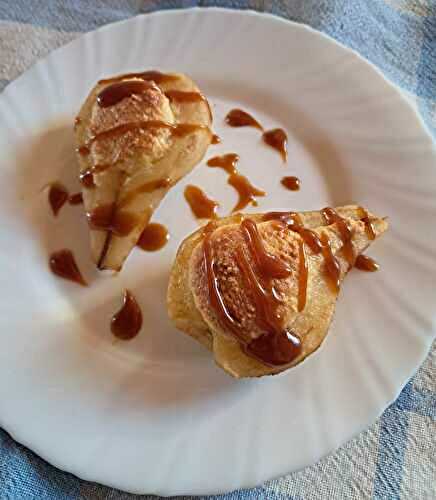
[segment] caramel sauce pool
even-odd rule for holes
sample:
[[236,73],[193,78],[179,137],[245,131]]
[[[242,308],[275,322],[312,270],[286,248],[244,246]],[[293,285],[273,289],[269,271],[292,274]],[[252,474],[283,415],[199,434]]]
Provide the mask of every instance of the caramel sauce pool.
[[120,310],[113,315],[111,322],[111,331],[116,338],[123,340],[129,340],[134,338],[139,332],[142,326],[143,319],[141,310],[136,300],[130,291],[125,290],[123,300],[123,304]]

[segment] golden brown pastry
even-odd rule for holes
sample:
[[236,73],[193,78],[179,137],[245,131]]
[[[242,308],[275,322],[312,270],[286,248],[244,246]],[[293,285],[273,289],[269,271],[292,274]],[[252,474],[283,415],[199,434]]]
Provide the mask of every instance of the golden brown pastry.
[[216,363],[234,377],[252,377],[278,373],[297,364],[319,347],[326,335],[332,318],[340,284],[358,256],[379,236],[387,229],[387,220],[374,216],[361,207],[352,205],[313,212],[292,213],[282,212],[252,215],[235,215],[212,222],[188,237],[180,246],[170,277],[167,300],[169,315],[176,327],[195,338],[213,352]]
[[77,153],[83,190],[83,198],[91,233],[91,249],[93,259],[100,269],[120,270],[124,262],[158,205],[169,189],[202,159],[212,139],[210,127],[212,120],[209,104],[193,81],[184,74],[164,74],[153,71],[123,75],[98,82],[89,95],[76,118],[75,129]]

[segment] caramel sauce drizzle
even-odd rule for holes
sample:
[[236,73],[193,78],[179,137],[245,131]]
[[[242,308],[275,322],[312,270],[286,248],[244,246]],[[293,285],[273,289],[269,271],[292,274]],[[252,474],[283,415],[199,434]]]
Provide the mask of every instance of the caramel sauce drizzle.
[[207,196],[201,189],[196,186],[189,185],[185,187],[184,196],[190,207],[192,211],[196,218],[202,219],[204,218],[209,219],[213,219],[217,218],[216,211],[219,205],[217,202],[207,197]]
[[347,220],[343,218],[333,209],[329,207],[325,207],[321,212],[322,215],[327,225],[336,224],[338,228],[343,245],[342,250],[345,258],[351,267],[352,265],[353,267],[356,257],[352,240],[353,234],[349,224]]
[[156,223],[151,223],[146,226],[141,235],[137,243],[137,246],[146,251],[156,251],[160,249],[165,246],[169,239],[169,235],[168,231],[166,227],[160,224]]
[[141,310],[136,300],[130,291],[125,290],[123,300],[123,304],[120,310],[113,315],[111,322],[111,331],[116,338],[123,340],[131,340],[138,334],[142,326],[143,320]]
[[63,250],[56,251],[51,254],[49,260],[49,266],[52,272],[57,276],[70,281],[74,282],[83,286],[88,286],[82,275],[78,267],[74,257],[71,251],[67,249],[61,249]]
[[308,270],[307,258],[306,257],[304,241],[302,240],[299,246],[299,264],[298,287],[298,302],[297,307],[299,312],[303,311],[306,305],[307,297]]
[[275,279],[282,279],[288,277],[291,273],[290,267],[282,260],[266,251],[261,237],[259,233],[255,222],[250,219],[244,219],[241,224],[241,226],[245,240],[250,248],[262,277],[266,279],[268,278]]
[[286,176],[281,179],[281,184],[287,189],[293,191],[298,191],[300,188],[300,181],[297,177],[293,176]]
[[355,267],[360,270],[370,272],[374,272],[378,271],[380,266],[379,265],[374,259],[363,254],[362,254],[357,257],[357,258],[355,262]]
[[204,95],[199,92],[188,91],[174,90],[169,90],[165,92],[166,97],[171,101],[175,101],[187,103],[201,102],[202,101],[207,103],[208,101]]
[[361,207],[361,210],[364,214],[364,216],[360,219],[364,222],[367,235],[370,240],[374,240],[376,237],[376,230],[373,223],[370,218],[369,215],[366,210]]
[[277,308],[280,302],[273,287],[272,280],[285,278],[291,273],[287,264],[266,251],[255,223],[249,219],[244,219],[240,227],[255,264],[255,268],[241,247],[237,248],[235,258],[253,298],[256,310],[256,324],[265,332],[257,338],[247,341],[241,336],[240,326],[228,311],[219,290],[215,269],[210,229],[205,236],[203,246],[203,255],[207,277],[210,303],[216,314],[221,325],[233,333],[240,342],[245,352],[266,364],[273,366],[287,364],[301,353],[301,340],[292,332],[281,327],[281,318],[277,312]]
[[227,124],[232,127],[244,127],[248,126],[258,128],[259,130],[263,130],[263,128],[258,121],[254,119],[251,115],[244,111],[240,109],[232,109],[225,118]]
[[279,152],[285,164],[287,160],[287,135],[285,131],[281,128],[277,128],[264,132],[262,136],[263,141],[268,145]]
[[334,291],[337,292],[340,286],[340,276],[341,270],[339,262],[334,255],[332,250],[330,241],[326,233],[322,233],[321,240],[323,245],[322,249],[322,253],[324,258],[325,266],[327,271],[328,281]]
[[136,227],[139,221],[138,217],[134,214],[127,211],[116,210],[116,203],[110,203],[108,204],[100,205],[87,214],[88,223],[91,229],[98,230],[108,231],[118,236],[127,236]]
[[211,108],[209,102],[205,96],[199,92],[188,91],[174,90],[169,90],[165,92],[166,97],[171,101],[186,103],[204,102],[206,104],[211,122],[212,122],[213,118]]
[[211,131],[206,125],[184,123],[176,124],[171,124],[167,122],[159,120],[150,120],[148,121],[136,121],[122,124],[96,134],[89,139],[85,146],[89,151],[89,147],[95,142],[104,139],[114,139],[131,131],[157,129],[161,128],[170,130],[173,135],[178,137],[182,137],[197,130],[204,130]]
[[322,252],[323,245],[317,233],[303,226],[300,216],[294,212],[268,212],[263,217],[263,221],[274,220],[278,220],[286,224],[289,229],[300,234],[305,244],[309,246],[313,253],[318,254]]
[[61,183],[56,182],[51,184],[49,190],[48,196],[49,202],[54,216],[57,216],[60,210],[63,206],[68,200],[68,192],[65,187]]
[[211,240],[211,235],[214,227],[209,224],[204,228],[203,253],[203,258],[207,279],[209,300],[211,306],[215,312],[220,323],[224,328],[234,334],[237,339],[242,340],[240,330],[241,326],[235,320],[227,309],[219,290],[217,277],[215,271],[215,262]]
[[[329,283],[336,292],[339,289],[340,281],[340,271],[341,271],[339,262],[332,251],[330,241],[327,235],[323,234],[320,239],[315,231],[313,231],[304,227],[298,214],[291,212],[272,212],[264,215],[263,220],[279,220],[285,223],[290,230],[297,232],[301,236],[304,243],[308,245],[315,254],[322,253],[326,268]],[[306,291],[298,293],[306,294]]]
[[140,79],[147,81],[154,81],[158,85],[161,83],[165,83],[178,80],[180,78],[176,75],[162,73],[158,71],[150,70],[152,71],[126,73],[116,76],[110,78],[98,80],[98,84],[105,84],[117,82],[127,79],[135,78]]
[[132,202],[135,198],[141,194],[150,193],[160,189],[168,189],[171,185],[171,181],[169,177],[159,179],[145,183],[128,192],[117,204],[118,208],[124,207]]
[[96,99],[99,106],[103,108],[114,106],[124,99],[129,97],[143,93],[153,88],[153,85],[146,81],[140,80],[133,80],[129,81],[123,81],[114,83],[106,87],[98,94]]

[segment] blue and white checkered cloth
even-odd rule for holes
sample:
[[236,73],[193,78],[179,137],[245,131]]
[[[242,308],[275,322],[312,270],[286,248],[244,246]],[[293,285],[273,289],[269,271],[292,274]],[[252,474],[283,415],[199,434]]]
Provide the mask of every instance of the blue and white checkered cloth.
[[[214,0],[0,0],[0,90],[37,60],[55,48],[88,31],[107,23],[159,9],[213,5],[266,11],[310,26],[324,32],[357,51],[379,67],[387,77],[401,87],[417,106],[431,132],[436,135],[436,0]],[[216,497],[225,500],[280,499],[385,500],[436,499],[436,342],[424,365],[404,389],[396,402],[392,404],[372,427],[331,455],[309,468],[269,482],[252,490],[239,491]],[[0,500],[55,499],[134,499],[132,495],[84,481],[56,469],[16,442],[0,428]]]

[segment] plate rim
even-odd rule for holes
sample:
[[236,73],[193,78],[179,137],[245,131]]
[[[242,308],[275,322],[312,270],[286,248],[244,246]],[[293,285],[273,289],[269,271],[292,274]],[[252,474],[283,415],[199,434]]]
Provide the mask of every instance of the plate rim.
[[[135,22],[141,23],[144,18],[167,16],[176,16],[200,12],[213,15],[217,13],[221,14],[254,17],[284,24],[303,31],[307,31],[329,43],[339,47],[378,75],[380,84],[390,89],[404,108],[415,121],[414,126],[418,128],[427,142],[425,146],[430,148],[436,160],[436,144],[428,127],[420,113],[407,98],[399,87],[385,76],[379,68],[354,49],[345,45],[331,36],[306,24],[293,21],[269,12],[262,12],[250,9],[214,7],[194,7],[170,9],[162,9],[147,13],[143,13],[106,24],[86,33],[82,33],[67,43],[51,51],[46,55],[36,61],[16,78],[9,82],[0,94],[0,103],[6,99],[14,99],[14,94],[19,84],[27,78],[32,77],[29,73],[48,63],[54,57],[78,43],[83,38],[92,38],[96,33],[111,29],[115,26]],[[254,488],[264,482],[276,479],[293,472],[303,470],[335,452],[371,426],[390,404],[395,401],[407,383],[417,372],[427,357],[436,336],[436,329],[428,337],[421,339],[421,352],[418,361],[414,367],[398,385],[399,389],[389,390],[391,394],[389,399],[381,405],[375,405],[377,409],[369,420],[350,435],[344,438],[338,446],[328,446],[329,450],[320,456],[316,462],[310,461],[297,469],[290,469],[281,470],[272,476],[265,477],[259,482],[242,481],[238,489]],[[49,450],[42,449],[31,444],[29,440],[21,437],[19,429],[14,429],[14,424],[7,425],[3,419],[0,412],[0,427],[5,431],[17,442],[21,444],[58,469],[69,473],[84,481],[96,482],[104,486],[118,489],[136,494],[152,494],[166,496],[191,494],[188,490],[167,486],[163,489],[154,489],[146,492],[142,489],[128,488],[117,480],[100,482],[94,477],[89,476],[85,470],[76,470],[68,466],[68,460],[64,461],[53,459]],[[209,495],[225,493],[236,490],[202,488],[192,494],[198,495]]]

